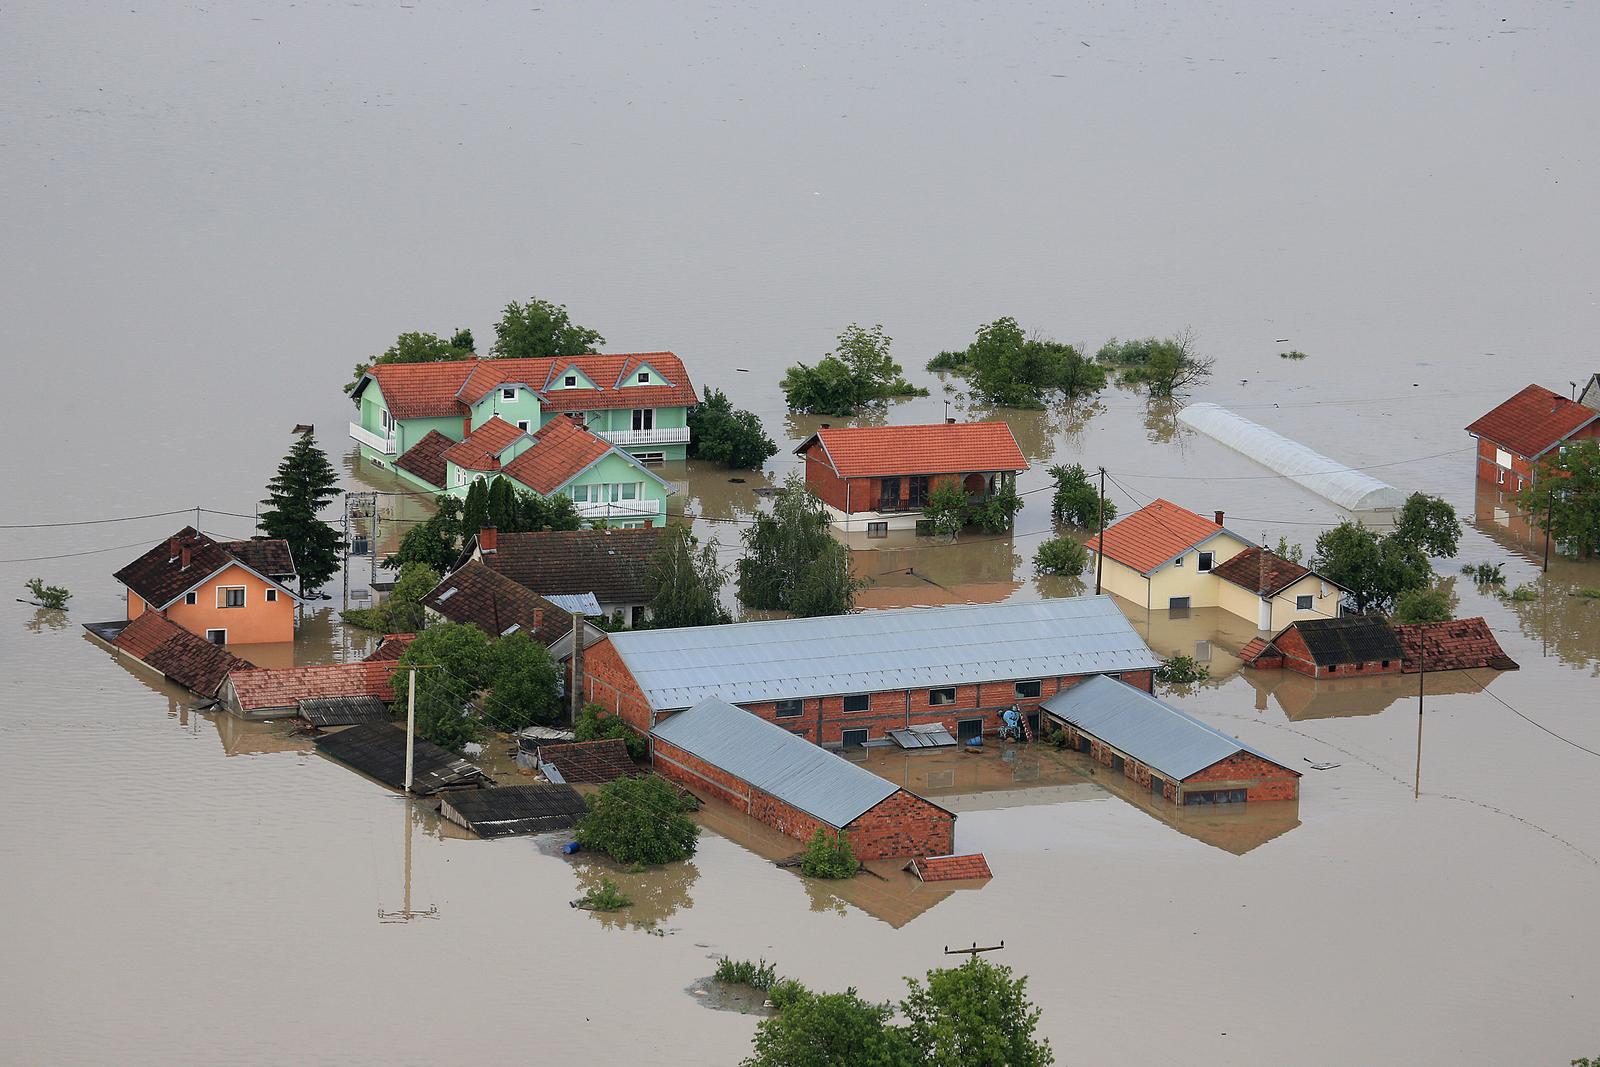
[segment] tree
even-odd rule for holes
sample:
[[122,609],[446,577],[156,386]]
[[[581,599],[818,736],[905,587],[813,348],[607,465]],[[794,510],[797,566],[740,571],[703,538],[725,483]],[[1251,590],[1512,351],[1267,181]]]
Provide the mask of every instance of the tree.
[[967,502],[965,494],[957,482],[946,481],[938,484],[931,492],[922,513],[933,534],[954,540],[966,525]]
[[802,476],[795,471],[775,495],[771,512],[758,515],[742,534],[746,551],[736,564],[738,598],[749,608],[786,610],[799,617],[846,613],[853,609],[855,594],[865,583],[853,577],[848,550],[831,535],[831,520],[823,504],[806,486]]
[[25,585],[37,604],[42,607],[54,610],[63,610],[73,594],[64,586],[45,585],[43,579],[36,577],[28,580]]
[[823,357],[814,367],[801,363],[788,369],[781,385],[791,411],[847,416],[868,405],[880,404],[895,396],[926,396],[926,391],[907,382],[902,376],[902,368],[890,355],[891,339],[878,324],[869,330],[853,323],[839,335],[837,348]]
[[1290,544],[1285,536],[1280,536],[1278,543],[1272,551],[1280,557],[1295,563],[1301,563],[1304,557],[1304,547],[1299,544]]
[[649,604],[651,627],[656,628],[713,625],[731,622],[731,617],[720,601],[721,590],[728,577],[727,571],[719,566],[717,556],[719,545],[715,539],[700,547],[687,527],[676,523],[668,525],[651,562],[652,581],[656,591]]
[[1415,546],[1427,556],[1450,558],[1456,555],[1462,530],[1454,508],[1443,499],[1418,492],[1410,495],[1401,509],[1390,537],[1397,537]]
[[1448,621],[1454,617],[1455,606],[1449,593],[1437,584],[1408,590],[1396,598],[1392,617],[1395,622],[1404,624],[1427,623]]
[[440,574],[423,563],[412,562],[404,565],[388,597],[379,605],[366,609],[350,609],[340,612],[340,618],[345,623],[385,633],[416,632],[424,627],[424,610],[419,601],[439,583]]
[[523,358],[573,356],[592,352],[606,343],[600,332],[571,322],[566,307],[531,297],[525,305],[512,300],[505,308],[501,320],[495,325],[496,339],[493,351],[497,358]]
[[268,508],[260,514],[260,528],[267,537],[285,539],[289,544],[296,566],[300,593],[315,592],[338,570],[344,542],[340,533],[318,516],[328,503],[339,495],[337,476],[327,457],[316,445],[313,431],[301,435],[280,465],[276,475],[267,485],[268,497],[261,502]]
[[462,532],[464,537],[476,536],[478,532],[491,525],[488,482],[483,479],[476,479],[469,485],[462,507]]
[[503,528],[511,532],[519,532],[549,530],[577,530],[583,527],[583,521],[577,510],[575,502],[564,493],[547,497],[528,491],[518,491],[518,510],[515,523]]
[[613,739],[623,740],[630,757],[637,762],[646,759],[649,753],[648,739],[630,728],[622,719],[606,715],[602,705],[595,703],[586,703],[581,708],[577,719],[574,724],[574,739],[579,742],[596,740]]
[[376,364],[436,362],[472,358],[474,346],[471,330],[459,329],[448,341],[430,332],[409,332],[400,334],[395,342],[382,354],[355,366],[352,380],[343,388],[346,393],[352,392],[361,379]]
[[1147,338],[1139,341],[1119,342],[1114,338],[1108,341],[1096,355],[1097,362],[1119,367],[1120,381],[1127,385],[1145,385],[1151,398],[1168,398],[1183,394],[1190,387],[1209,379],[1216,359],[1196,355],[1196,335],[1192,330],[1186,329],[1167,339]]
[[421,564],[440,574],[445,573],[452,569],[461,552],[462,518],[462,501],[443,493],[437,497],[437,511],[425,521],[412,525],[402,537],[397,552],[385,560],[385,566],[394,569],[402,569],[408,564]]
[[853,988],[844,993],[823,995],[800,990],[781,1012],[760,1022],[753,1039],[753,1054],[743,1062],[745,1067],[916,1067],[921,1061],[902,1030],[888,1024],[893,1011],[889,1004],[872,1004],[863,1000]]
[[1010,967],[990,964],[975,956],[959,967],[928,971],[926,985],[908,978],[909,994],[899,1006],[907,1022],[905,1033],[927,1067],[1045,1067],[1055,1061],[1048,1039],[1036,1038],[1035,1033],[1042,1012],[1026,998],[1026,977],[1012,979]]
[[487,514],[486,526],[507,530],[513,529],[518,525],[521,514],[521,506],[518,496],[518,490],[508,478],[496,477],[489,481],[485,501],[485,510]]
[[1072,537],[1063,536],[1048,540],[1041,544],[1034,558],[1035,567],[1038,572],[1049,574],[1080,575],[1088,564],[1088,553],[1085,546]]
[[810,877],[826,879],[840,879],[854,877],[860,865],[855,856],[847,835],[843,831],[831,832],[820,826],[814,834],[801,861],[801,872]]
[[1349,590],[1358,611],[1387,611],[1402,593],[1429,585],[1432,577],[1431,569],[1420,548],[1405,538],[1392,535],[1380,538],[1374,531],[1359,523],[1346,521],[1318,536],[1311,565],[1318,573]]
[[587,797],[588,813],[581,818],[575,830],[576,841],[583,847],[604,853],[621,863],[653,866],[687,858],[696,851],[699,827],[687,816],[691,804],[667,779],[653,775],[619,778],[602,786],[598,792]]
[[1013,482],[1006,479],[998,490],[975,502],[969,502],[966,508],[965,523],[988,533],[1000,533],[1013,527],[1016,512],[1022,508],[1023,504]]
[[[1052,519],[1057,522],[1066,522],[1083,529],[1098,529],[1101,503],[1098,490],[1090,481],[1084,468],[1077,463],[1070,466],[1056,465],[1047,469],[1055,483],[1052,505]],[[1115,519],[1116,509],[1114,502],[1108,499],[1104,503],[1104,520],[1108,525]]]
[[535,724],[549,725],[558,721],[562,715],[561,676],[547,649],[526,632],[519,630],[494,641],[490,647],[489,665],[492,718],[502,730],[513,732]]
[[1584,440],[1567,444],[1541,461],[1536,478],[1515,496],[1516,505],[1555,541],[1586,559],[1600,553],[1600,441]]
[[691,436],[687,455],[720,463],[731,468],[758,470],[777,450],[777,446],[767,434],[759,419],[753,412],[733,408],[727,395],[712,387],[707,387],[701,402],[690,410],[687,418]]
[[406,692],[409,668],[416,667],[416,699],[417,735],[443,748],[458,752],[467,744],[481,739],[482,727],[474,712],[473,701],[492,681],[491,655],[488,637],[474,625],[445,623],[423,629],[400,655],[391,683],[397,696]]
[[951,370],[967,377],[974,392],[990,403],[1009,407],[1043,408],[1047,394],[1059,392],[1068,399],[1092,395],[1106,388],[1106,369],[1083,356],[1075,347],[1037,334],[1027,335],[1014,318],[1007,316],[980,327],[967,349],[957,352],[943,351],[928,362],[928,370]]

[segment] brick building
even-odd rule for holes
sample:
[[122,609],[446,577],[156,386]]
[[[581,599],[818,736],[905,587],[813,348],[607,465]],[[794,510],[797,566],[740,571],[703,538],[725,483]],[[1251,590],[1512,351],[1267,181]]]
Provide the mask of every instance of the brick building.
[[820,745],[856,745],[912,725],[941,722],[961,739],[998,731],[1002,712],[1017,704],[1036,725],[1040,702],[1090,676],[1110,674],[1148,691],[1159,661],[1108,596],[1053,599],[1040,602],[893,610],[849,615],[607,634],[584,652],[585,696],[642,733],[669,715],[715,695]]
[[691,708],[654,726],[651,731],[652,761],[655,771],[697,793],[723,802],[799,841],[807,841],[821,828],[846,835],[858,859],[944,855],[953,851],[955,815],[943,808],[716,697],[707,697]]
[[1268,640],[1254,639],[1241,649],[1240,658],[1246,665],[1258,669],[1282,668],[1316,678],[1397,674],[1404,670],[1404,651],[1394,632],[1384,619],[1365,615],[1339,618],[1295,621]]
[[1186,806],[1298,799],[1299,773],[1274,761],[1270,757],[1141,690],[1108,678],[1094,678],[1043,703],[1045,714],[1065,732],[1070,745],[1088,753],[1096,761],[1169,802]]
[[[1530,385],[1465,428],[1477,441],[1476,469],[1478,482],[1497,486],[1502,492],[1515,493],[1536,478],[1538,464],[1553,450],[1568,441],[1600,437],[1600,410],[1536,385]],[[1584,394],[1586,398],[1593,394],[1587,388]]]
[[914,529],[932,493],[942,484],[958,484],[971,502],[981,500],[1015,483],[1016,474],[1029,468],[1009,426],[1003,422],[951,423],[909,426],[821,428],[794,451],[805,458],[806,486],[824,502],[836,526],[848,531],[863,530],[870,536],[886,536],[890,529]]

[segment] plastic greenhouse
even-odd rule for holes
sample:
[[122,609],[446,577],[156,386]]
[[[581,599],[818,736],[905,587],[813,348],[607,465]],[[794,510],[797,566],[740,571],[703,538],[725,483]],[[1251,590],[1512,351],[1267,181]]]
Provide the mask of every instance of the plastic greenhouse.
[[1201,402],[1186,406],[1177,416],[1186,424],[1348,511],[1369,511],[1400,508],[1405,503],[1406,493],[1341,462],[1334,460],[1216,404]]

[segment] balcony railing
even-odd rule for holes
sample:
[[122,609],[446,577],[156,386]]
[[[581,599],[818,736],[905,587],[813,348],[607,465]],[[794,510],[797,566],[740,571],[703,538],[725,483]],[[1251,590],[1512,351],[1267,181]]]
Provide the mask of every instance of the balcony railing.
[[355,440],[384,455],[395,455],[397,451],[395,436],[392,432],[387,436],[373,432],[355,423],[349,423],[350,436]]
[[640,430],[627,430],[593,431],[616,446],[630,446],[687,443],[690,439],[690,431],[688,427],[674,427]]
[[653,499],[636,499],[605,502],[577,502],[575,506],[580,517],[587,519],[600,519],[624,521],[655,516],[661,513],[661,502]]

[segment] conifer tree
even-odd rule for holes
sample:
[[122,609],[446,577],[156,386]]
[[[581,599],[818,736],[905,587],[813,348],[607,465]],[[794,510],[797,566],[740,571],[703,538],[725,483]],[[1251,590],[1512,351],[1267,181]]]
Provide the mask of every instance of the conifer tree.
[[468,489],[463,507],[462,524],[463,537],[469,539],[476,536],[483,529],[490,525],[489,491],[485,481],[475,480]]
[[341,533],[319,517],[320,512],[339,495],[337,476],[326,455],[316,444],[313,433],[308,431],[300,437],[279,466],[277,474],[268,484],[269,497],[261,502],[267,509],[260,514],[260,526],[266,536],[287,540],[296,565],[301,593],[314,592],[338,571],[343,542]]

